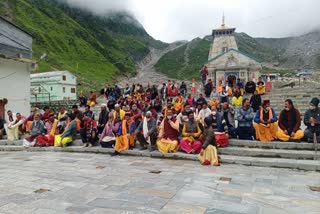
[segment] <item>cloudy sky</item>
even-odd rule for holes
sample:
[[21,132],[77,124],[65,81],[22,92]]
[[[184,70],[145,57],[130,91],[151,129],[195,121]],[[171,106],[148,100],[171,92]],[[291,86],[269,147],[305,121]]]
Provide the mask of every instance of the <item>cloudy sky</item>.
[[232,27],[236,27],[238,32],[244,32],[255,37],[282,37],[300,35],[316,29],[320,29],[320,14],[319,16],[320,1],[316,0],[217,0],[115,0],[66,0],[71,4],[86,8],[99,14],[106,14],[112,10],[127,10],[134,14],[137,19],[141,22],[149,34],[155,38],[167,42],[171,42],[179,40],[190,40],[196,37],[202,37],[211,33],[212,29],[221,25],[221,19],[223,12],[225,13],[226,25]]

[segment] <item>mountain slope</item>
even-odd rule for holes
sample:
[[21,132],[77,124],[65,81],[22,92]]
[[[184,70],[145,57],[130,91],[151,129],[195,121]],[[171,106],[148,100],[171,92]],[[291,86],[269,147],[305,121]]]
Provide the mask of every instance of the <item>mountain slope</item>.
[[[312,70],[320,69],[320,32],[315,32],[297,37],[281,38],[277,39],[257,38],[253,38],[244,33],[236,33],[235,36],[239,50],[250,54],[262,60],[268,67],[263,67],[263,72],[275,72],[282,73],[293,72],[292,69],[314,69]],[[184,79],[198,78],[198,71],[203,64],[208,61],[208,54],[213,38],[212,36],[207,36],[202,39],[197,38],[176,50],[170,52],[163,56],[155,66],[157,71],[164,73],[173,78]]]
[[124,73],[129,76],[136,74],[136,63],[144,58],[149,52],[149,47],[165,48],[167,44],[157,41],[150,37],[138,21],[130,15],[126,13],[115,13],[108,17],[99,17],[83,10],[72,8],[60,1],[52,0],[0,0],[0,15],[4,16],[10,19],[15,23],[28,31],[33,37],[33,57],[37,61],[43,53],[48,54],[44,61],[39,61],[39,72],[47,71],[56,69],[60,70],[65,69],[69,70],[76,74],[81,85],[85,88],[100,88],[102,83],[106,81],[110,82],[116,79],[119,74]]
[[[199,78],[199,70],[203,64],[207,62],[211,43],[212,45],[213,37],[211,36],[207,36],[202,39],[197,38],[176,50],[170,52],[163,56],[155,66],[157,71],[166,74],[170,77],[180,79],[185,79],[189,80],[193,78]],[[262,45],[256,41],[251,37],[244,33],[236,33],[235,36],[238,46],[239,50],[240,50],[253,55],[260,59],[269,60],[274,60],[274,56],[277,56],[276,51],[270,48],[266,47]]]

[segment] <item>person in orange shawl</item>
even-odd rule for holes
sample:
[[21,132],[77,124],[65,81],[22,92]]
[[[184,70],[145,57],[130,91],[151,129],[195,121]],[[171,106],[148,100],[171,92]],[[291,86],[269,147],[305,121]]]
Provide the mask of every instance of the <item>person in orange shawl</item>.
[[160,129],[157,142],[158,150],[162,153],[172,153],[177,151],[178,147],[179,122],[175,117],[174,119],[173,114],[172,110],[168,110],[166,118],[164,119],[160,125]]
[[112,155],[112,156],[119,155],[121,151],[123,151],[128,150],[130,146],[134,147],[135,136],[135,132],[136,126],[134,121],[131,117],[131,113],[126,111],[125,116],[123,121],[122,119],[122,123],[119,129],[116,134],[116,142],[114,148],[115,152]]
[[221,93],[223,90],[223,85],[222,80],[219,80],[218,88],[217,89],[217,93]]
[[262,141],[271,141],[277,139],[278,123],[277,124],[278,119],[276,114],[274,110],[270,107],[270,101],[268,100],[264,100],[262,106],[258,112],[257,110],[254,120],[254,126],[256,134],[256,139]]
[[49,113],[49,117],[47,123],[46,121],[45,125],[47,132],[47,134],[45,135],[39,135],[37,138],[36,143],[34,146],[44,147],[47,146],[54,146],[54,139],[55,135],[59,134],[59,129],[57,128],[58,120],[54,118],[54,114],[53,113]]
[[175,99],[174,106],[175,111],[177,114],[181,112],[183,110],[184,100],[183,96],[179,93],[178,92],[178,97]]

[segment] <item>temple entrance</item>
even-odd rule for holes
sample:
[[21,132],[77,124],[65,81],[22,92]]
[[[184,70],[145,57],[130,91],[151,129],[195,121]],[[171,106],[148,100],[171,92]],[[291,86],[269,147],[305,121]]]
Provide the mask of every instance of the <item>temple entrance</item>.
[[235,87],[236,85],[236,81],[238,77],[238,73],[233,72],[231,73],[226,73],[226,80],[228,80],[228,85],[232,87]]

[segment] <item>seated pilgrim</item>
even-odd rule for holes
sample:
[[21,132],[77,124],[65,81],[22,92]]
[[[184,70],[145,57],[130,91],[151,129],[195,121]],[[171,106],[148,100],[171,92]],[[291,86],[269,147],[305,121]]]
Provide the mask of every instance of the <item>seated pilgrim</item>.
[[260,77],[259,76],[258,81],[256,85],[256,90],[257,90],[259,95],[261,95],[265,94],[266,90],[265,84],[263,80],[262,81],[262,77]]
[[77,130],[77,126],[76,115],[72,113],[70,114],[68,114],[67,126],[65,128],[64,132],[60,135],[56,135],[54,141],[54,146],[57,147],[63,147],[67,146],[71,143],[76,139]]
[[202,144],[201,143],[198,138],[199,138],[201,134],[201,130],[197,122],[194,117],[194,113],[195,112],[191,111],[189,112],[188,113],[188,120],[185,124],[183,128],[182,133],[183,138],[180,142],[180,146],[181,150],[189,154],[192,153],[192,154],[196,154],[200,153]]
[[262,106],[258,112],[257,110],[254,120],[254,126],[256,134],[256,139],[262,141],[266,142],[267,141],[271,141],[277,139],[277,135],[278,127],[277,120],[278,122],[277,116],[274,110],[270,106],[270,100],[264,100]]
[[202,147],[200,153],[198,157],[202,165],[208,165],[219,166],[217,150],[216,146],[215,137],[214,131],[212,125],[212,119],[211,117],[207,117],[204,121],[204,131],[202,137],[202,143],[203,141]]
[[122,121],[114,121],[113,114],[113,112],[110,112],[108,116],[108,120],[100,136],[99,143],[103,148],[113,148],[115,144],[116,136],[115,138],[115,133],[119,130],[121,122]]
[[253,125],[254,111],[250,106],[250,102],[248,98],[245,98],[242,102],[242,107],[238,109],[237,114],[237,116],[238,126],[236,130],[237,137],[238,139],[249,140],[254,140],[254,130]]
[[135,134],[136,124],[132,118],[131,115],[133,115],[129,112],[126,112],[124,118],[121,123],[120,127],[116,134],[116,142],[114,148],[115,151],[113,155],[112,153],[112,156],[119,155],[121,151],[124,151],[129,149],[129,148],[134,146],[135,142]]
[[45,135],[39,135],[37,138],[35,146],[43,147],[46,146],[52,146],[54,145],[54,141],[55,135],[59,134],[58,121],[58,120],[54,118],[54,113],[51,113],[48,115],[49,117],[45,124],[45,127],[47,131],[47,134]]
[[167,116],[165,118],[161,123],[159,128],[160,128],[157,144],[158,148],[159,151],[163,153],[172,153],[177,151],[179,140],[178,142],[179,128],[179,123],[178,119],[174,118],[172,110],[168,110],[167,112]]
[[[150,143],[150,151],[154,151],[156,149],[157,133],[157,125],[156,118],[155,120],[152,116],[152,112],[151,111],[147,111],[145,116],[144,118],[135,131],[136,138],[139,142],[141,147],[140,150],[146,150],[147,148],[147,144]],[[170,111],[169,109],[167,112]]]
[[19,113],[16,114],[16,119],[10,122],[7,126],[7,139],[10,141],[19,140],[21,134],[22,135],[24,132],[24,127],[25,117],[23,116]]
[[300,128],[301,123],[301,119],[299,110],[295,108],[291,99],[287,99],[285,102],[285,109],[281,111],[278,123],[280,128],[277,133],[277,138],[282,141],[299,141],[304,137],[304,133]]
[[23,146],[26,147],[34,146],[36,144],[36,140],[39,135],[41,135],[45,134],[45,130],[44,123],[40,118],[40,113],[36,112],[34,115],[33,121],[31,126],[30,129],[30,136],[29,136],[23,140]]

